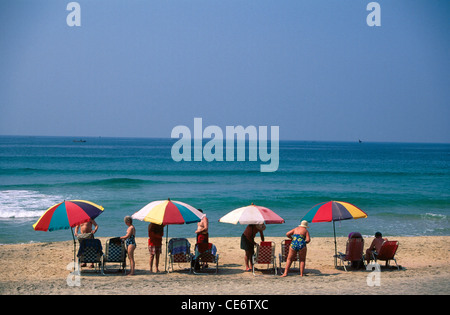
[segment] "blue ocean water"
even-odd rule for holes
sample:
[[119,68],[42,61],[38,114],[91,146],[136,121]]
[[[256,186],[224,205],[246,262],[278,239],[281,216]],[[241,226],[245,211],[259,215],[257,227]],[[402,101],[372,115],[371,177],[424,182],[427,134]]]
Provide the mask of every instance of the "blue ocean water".
[[[96,236],[119,236],[125,234],[124,216],[133,214],[151,201],[169,198],[182,201],[204,210],[210,220],[210,237],[229,236],[240,236],[245,226],[218,223],[219,218],[232,210],[252,203],[270,208],[285,219],[285,225],[268,225],[265,234],[269,236],[281,236],[297,225],[310,208],[321,202],[332,200],[348,201],[368,213],[367,219],[349,220],[336,223],[336,234],[341,237],[355,230],[370,236],[379,230],[385,235],[450,235],[450,144],[370,143],[280,141],[279,171],[271,173],[260,173],[261,162],[176,162],[171,159],[171,148],[176,139],[110,138],[85,138],[86,142],[75,142],[70,137],[32,137],[0,136],[0,244],[68,240],[73,239],[70,230],[48,232],[34,231],[32,226],[47,208],[63,200],[84,199],[101,205],[106,209],[96,220],[100,226]],[[169,237],[194,237],[195,225],[169,226]],[[312,223],[310,227],[311,236],[333,236],[332,223]],[[136,221],[137,237],[147,237],[147,223]]]

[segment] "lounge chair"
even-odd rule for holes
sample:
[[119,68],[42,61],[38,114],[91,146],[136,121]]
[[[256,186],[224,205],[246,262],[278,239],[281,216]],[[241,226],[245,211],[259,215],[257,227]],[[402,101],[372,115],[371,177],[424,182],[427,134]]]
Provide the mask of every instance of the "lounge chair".
[[364,248],[364,240],[361,238],[350,238],[352,239],[348,239],[346,247],[346,252],[345,254],[340,252],[337,253],[339,254],[334,256],[340,260],[340,264],[343,265],[345,271],[348,271],[346,266],[346,262],[348,265],[352,265],[352,263],[358,263],[362,262],[365,266],[363,250]]
[[77,255],[79,267],[81,272],[81,265],[85,263],[86,264],[96,264],[98,268],[98,271],[104,274],[103,265],[103,251],[100,239],[87,239],[80,242],[80,247]]
[[393,259],[399,271],[400,267],[395,259],[395,255],[399,245],[399,241],[385,241],[382,245],[379,252],[380,253],[372,252],[372,259],[376,262],[379,260],[386,261],[385,267],[389,267],[389,261]]
[[274,271],[275,276],[277,273],[276,261],[275,252],[275,243],[273,242],[261,242],[257,247],[256,254],[252,257],[253,261],[253,274],[256,275],[255,272],[255,264],[266,264],[269,269],[269,265],[272,264]]
[[126,270],[126,262],[127,252],[125,246],[124,241],[117,237],[113,238],[107,240],[105,248],[105,254],[103,262],[104,270],[108,271],[106,265],[112,263],[119,264],[119,268],[118,271],[123,271],[124,274]]
[[[286,239],[288,240],[283,240],[281,243],[281,252],[279,255],[279,266],[280,274],[282,269],[281,265],[282,261],[283,263],[287,261],[288,253],[289,255],[289,248],[292,241],[291,239]],[[293,267],[295,268],[295,263],[298,261],[299,257],[298,252],[293,261],[294,265]],[[300,267],[299,269],[299,275],[300,273]]]
[[190,244],[188,240],[184,238],[174,238],[169,241],[168,247],[169,263],[169,267],[168,272],[170,272],[170,266],[172,266],[172,272],[174,271],[173,264],[176,263],[189,263],[191,266],[192,259],[192,255],[190,252]]
[[[193,262],[191,265],[191,270],[193,270],[194,274],[199,274],[199,271],[206,271],[208,267],[204,267],[209,263],[216,264],[216,275],[218,272],[219,258],[219,254],[217,253],[217,249],[215,245],[211,243],[199,243],[201,244],[196,244],[195,249],[195,255],[193,258]],[[198,265],[198,269],[194,268]]]

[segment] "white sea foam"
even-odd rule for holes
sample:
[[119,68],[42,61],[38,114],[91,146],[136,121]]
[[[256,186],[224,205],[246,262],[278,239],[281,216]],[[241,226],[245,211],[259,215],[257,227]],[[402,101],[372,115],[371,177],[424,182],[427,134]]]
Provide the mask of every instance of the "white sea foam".
[[5,190],[0,192],[0,219],[23,218],[32,218],[39,217],[51,206],[62,200],[60,196],[48,195],[36,191],[20,190]]
[[446,219],[447,217],[446,215],[442,214],[431,213],[427,212],[427,213],[424,214],[426,215],[422,215],[422,218],[427,219],[427,218],[440,219]]

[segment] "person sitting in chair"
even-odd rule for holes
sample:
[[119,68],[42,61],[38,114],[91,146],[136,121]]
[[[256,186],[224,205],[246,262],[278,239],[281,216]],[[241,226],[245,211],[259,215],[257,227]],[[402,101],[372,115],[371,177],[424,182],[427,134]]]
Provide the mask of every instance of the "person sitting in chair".
[[387,242],[387,238],[382,238],[382,233],[380,232],[376,232],[375,234],[375,238],[372,242],[370,246],[366,251],[365,260],[366,258],[367,264],[369,264],[371,259],[372,259],[372,253],[376,254],[375,255],[380,251],[382,245],[386,240]]
[[[83,223],[77,226],[76,226],[74,234],[77,238],[80,243],[80,245],[83,240],[90,239],[94,239],[94,235],[97,231],[98,229],[98,225],[95,221],[95,220],[91,219],[90,221],[86,222]],[[85,267],[87,263],[83,263],[80,267]],[[90,267],[94,269],[94,264],[92,263]],[[94,226],[94,229],[91,228]]]

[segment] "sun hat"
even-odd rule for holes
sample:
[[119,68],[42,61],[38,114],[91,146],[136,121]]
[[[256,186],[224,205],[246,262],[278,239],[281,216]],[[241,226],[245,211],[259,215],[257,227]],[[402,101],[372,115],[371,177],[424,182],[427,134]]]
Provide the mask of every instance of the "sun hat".
[[299,226],[300,227],[308,228],[308,222],[305,220],[303,220]]

